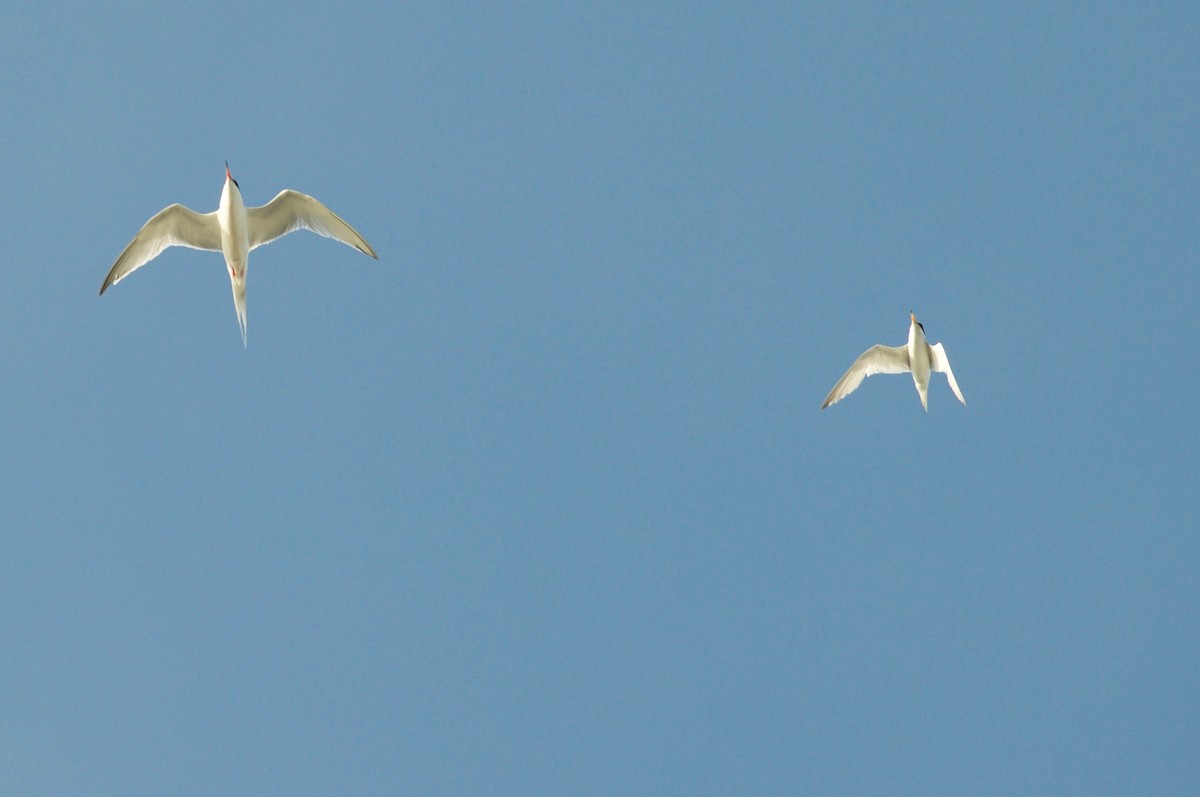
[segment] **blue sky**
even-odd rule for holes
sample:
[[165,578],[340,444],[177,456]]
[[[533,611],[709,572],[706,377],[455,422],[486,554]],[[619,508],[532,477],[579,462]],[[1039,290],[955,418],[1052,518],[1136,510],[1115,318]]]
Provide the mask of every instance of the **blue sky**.
[[[0,34],[0,244],[8,276],[0,303],[8,400],[0,418],[3,549],[0,570],[0,780],[12,794],[893,794],[1189,794],[1200,788],[1200,573],[1196,340],[1200,14],[1191,4],[760,4],[383,4],[13,8]],[[248,349],[243,350],[220,256],[174,248],[100,298],[95,294],[114,259],[152,213],[175,201],[204,212],[216,208],[227,158],[250,205],[291,187],[317,196],[365,235],[381,261],[303,232],[253,252],[248,280]],[[903,342],[910,307],[948,351],[968,407],[935,375],[926,415],[908,377],[875,377],[831,410],[816,409],[841,372],[870,344]]]

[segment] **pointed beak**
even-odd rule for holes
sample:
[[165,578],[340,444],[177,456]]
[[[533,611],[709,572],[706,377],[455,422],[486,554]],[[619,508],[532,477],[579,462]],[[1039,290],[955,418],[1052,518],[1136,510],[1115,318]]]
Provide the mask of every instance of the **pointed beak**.
[[918,323],[914,313],[910,310],[910,324],[914,324]]
[[232,179],[230,170],[228,164],[227,160],[225,161],[226,169],[226,176],[227,180],[228,180]]

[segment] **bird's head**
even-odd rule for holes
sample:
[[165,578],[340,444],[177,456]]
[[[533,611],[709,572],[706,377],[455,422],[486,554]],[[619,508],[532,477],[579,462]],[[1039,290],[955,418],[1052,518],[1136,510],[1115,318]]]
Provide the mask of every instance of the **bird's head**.
[[910,329],[920,328],[921,332],[924,333],[923,323],[922,325],[917,319],[914,313],[910,310]]

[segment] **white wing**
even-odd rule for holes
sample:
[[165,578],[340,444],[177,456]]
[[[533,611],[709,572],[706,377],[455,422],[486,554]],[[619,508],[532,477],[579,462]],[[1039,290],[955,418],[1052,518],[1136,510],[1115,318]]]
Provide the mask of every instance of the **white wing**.
[[249,248],[252,250],[298,229],[306,229],[326,237],[334,238],[378,260],[375,252],[359,233],[315,198],[292,190],[283,190],[265,206],[247,208],[248,218]]
[[960,401],[965,405],[966,403],[957,383],[953,373],[946,353],[941,342],[930,347],[931,357],[931,367],[933,371],[942,372],[946,374],[949,384],[954,393]]
[[823,409],[839,401],[857,389],[866,377],[879,373],[904,373],[910,371],[910,367],[907,346],[891,347],[880,344],[872,347],[858,357],[849,369],[832,389],[822,405]]
[[220,230],[216,212],[201,214],[179,204],[172,204],[155,215],[148,221],[120,255],[110,270],[100,290],[100,294],[132,272],[156,257],[168,246],[183,246],[197,249],[221,251]]

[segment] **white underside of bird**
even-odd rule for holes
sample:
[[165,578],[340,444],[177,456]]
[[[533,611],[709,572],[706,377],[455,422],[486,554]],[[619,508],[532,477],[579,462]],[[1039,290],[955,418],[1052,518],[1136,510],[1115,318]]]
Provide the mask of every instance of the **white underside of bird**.
[[222,252],[231,281],[236,313],[244,345],[246,341],[246,278],[249,252],[300,228],[340,241],[376,259],[377,254],[359,233],[315,198],[290,189],[282,191],[264,206],[246,208],[239,188],[226,163],[226,177],[217,211],[201,214],[179,204],[172,204],[152,217],[116,260],[100,289],[101,294],[171,246],[180,246]]
[[953,374],[947,355],[941,343],[930,345],[925,338],[923,327],[910,310],[910,325],[907,345],[895,347],[875,345],[860,355],[832,389],[822,405],[823,409],[841,400],[858,388],[866,377],[880,373],[901,373],[910,372],[923,406],[927,410],[927,395],[930,375],[933,371],[945,373],[950,387],[958,399],[965,405],[965,400]]

